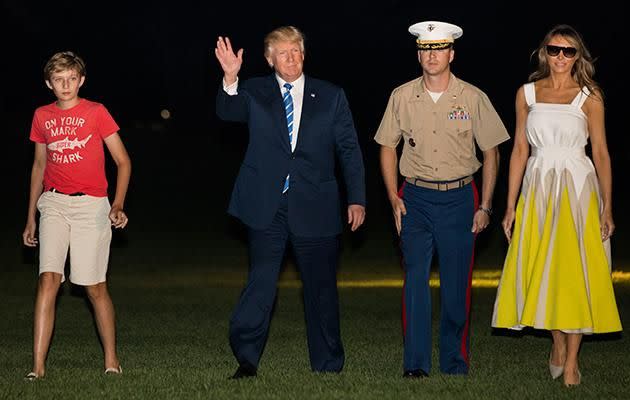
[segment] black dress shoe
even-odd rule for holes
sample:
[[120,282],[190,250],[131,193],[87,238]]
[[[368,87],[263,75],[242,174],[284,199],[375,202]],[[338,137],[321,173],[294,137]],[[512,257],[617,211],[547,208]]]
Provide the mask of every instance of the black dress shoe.
[[422,370],[418,369],[419,370],[408,370],[404,371],[403,376],[403,378],[423,378],[428,377],[428,374]]
[[257,373],[257,371],[256,367],[252,366],[251,364],[246,363],[239,365],[239,366],[233,375],[230,379],[239,379],[252,377],[256,377]]

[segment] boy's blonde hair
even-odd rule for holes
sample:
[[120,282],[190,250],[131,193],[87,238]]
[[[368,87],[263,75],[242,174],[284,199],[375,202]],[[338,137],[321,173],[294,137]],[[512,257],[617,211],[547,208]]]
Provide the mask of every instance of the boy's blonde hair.
[[44,68],[44,74],[45,80],[49,81],[53,73],[69,70],[75,70],[83,78],[86,74],[85,62],[77,55],[73,52],[69,51],[63,51],[55,54],[48,60]]

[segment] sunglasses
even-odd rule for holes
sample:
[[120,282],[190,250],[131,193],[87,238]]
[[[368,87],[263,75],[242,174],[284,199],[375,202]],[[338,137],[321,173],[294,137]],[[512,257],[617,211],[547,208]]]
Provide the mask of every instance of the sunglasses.
[[577,53],[577,49],[573,47],[565,47],[550,45],[546,45],[546,52],[549,56],[554,57],[558,56],[561,51],[566,58],[573,58]]

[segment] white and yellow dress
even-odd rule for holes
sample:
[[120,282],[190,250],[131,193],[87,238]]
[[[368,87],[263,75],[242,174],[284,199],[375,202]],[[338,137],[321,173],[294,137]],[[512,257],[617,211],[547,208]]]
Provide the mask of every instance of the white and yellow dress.
[[561,330],[568,333],[602,333],[622,330],[613,290],[611,275],[611,260],[609,239],[602,243],[600,227],[600,194],[595,168],[584,151],[588,138],[587,118],[581,109],[590,91],[583,89],[570,104],[536,103],[534,83],[524,85],[525,96],[529,109],[526,124],[526,135],[531,149],[516,210],[515,225],[497,293],[492,322],[492,327],[518,329],[528,326],[548,330]]

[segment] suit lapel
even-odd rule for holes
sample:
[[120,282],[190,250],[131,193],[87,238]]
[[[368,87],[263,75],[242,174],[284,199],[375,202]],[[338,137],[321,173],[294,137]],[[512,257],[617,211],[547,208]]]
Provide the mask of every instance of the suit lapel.
[[303,143],[305,138],[305,134],[308,134],[308,128],[312,120],[315,105],[314,102],[317,99],[316,94],[312,84],[312,80],[305,74],[305,81],[303,94],[301,115],[300,120],[300,124],[298,133],[296,150],[302,147],[300,143]]

